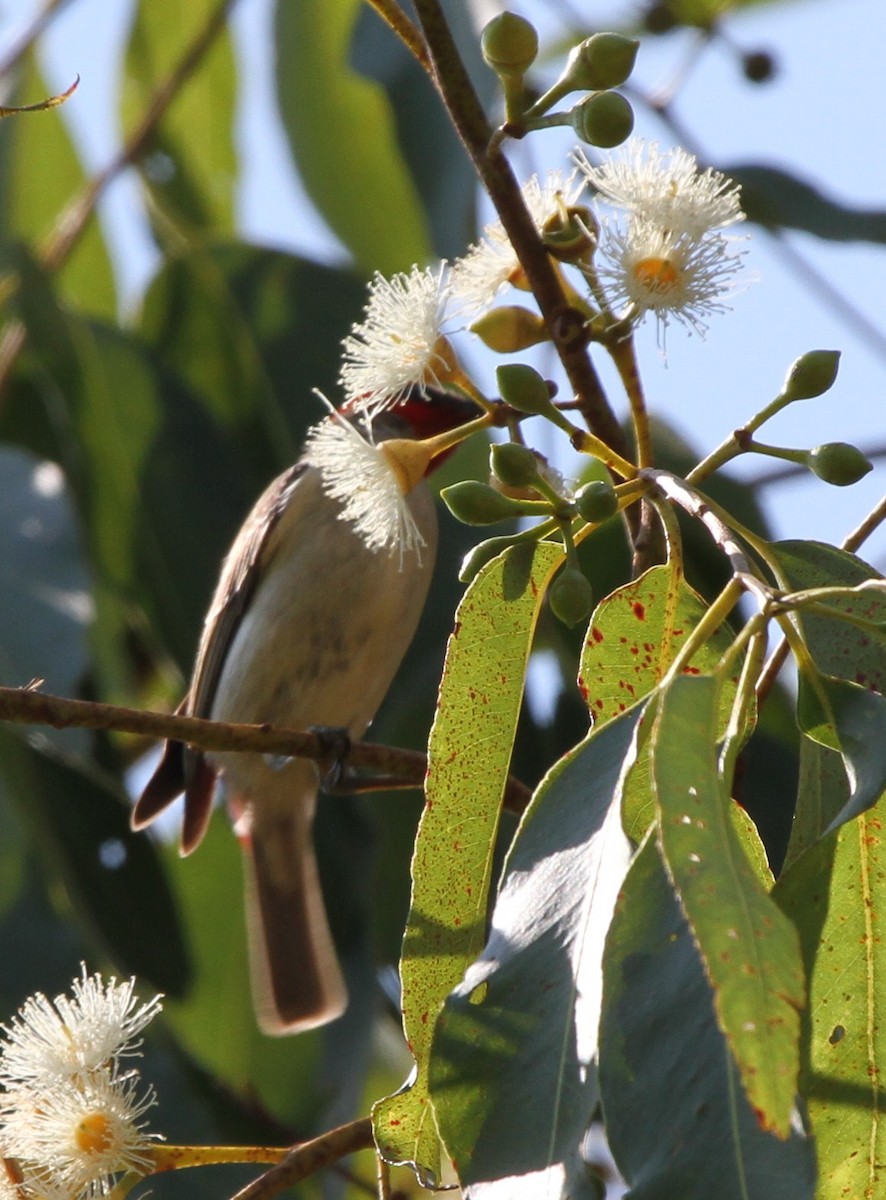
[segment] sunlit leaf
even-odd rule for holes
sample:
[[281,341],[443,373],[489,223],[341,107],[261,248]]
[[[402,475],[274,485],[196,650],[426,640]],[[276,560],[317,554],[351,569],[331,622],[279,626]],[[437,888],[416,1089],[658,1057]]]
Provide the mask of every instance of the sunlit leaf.
[[881,931],[882,881],[886,874],[886,844],[884,840],[886,801],[831,833],[798,858],[778,882],[773,895],[798,928],[809,981],[808,1015],[804,1021],[804,1064],[801,1082],[816,1142],[820,1176],[819,1197],[880,1195],[886,1182],[886,1133],[881,1116],[886,1100],[882,1079],[886,1065],[886,1029],[880,1016],[886,1008],[886,946]]
[[[153,202],[180,233],[208,229],[229,233],[233,227],[237,159],[234,146],[234,121],[237,93],[237,67],[228,29],[221,29],[199,61],[199,70],[192,73],[164,114],[137,166]],[[219,7],[210,0],[191,0],[185,5],[166,6],[143,0],[136,7],[126,52],[123,116],[127,133],[142,119],[152,99]],[[161,221],[157,229],[163,237],[169,232]]]
[[373,1114],[377,1145],[388,1161],[414,1164],[427,1181],[442,1179],[442,1153],[428,1090],[428,1064],[434,1025],[446,995],[457,985],[483,946],[496,831],[521,701],[531,639],[549,576],[562,561],[563,547],[544,543],[516,547],[487,565],[471,584],[458,610],[438,696],[438,709],[430,739],[425,811],[420,824],[413,861],[413,890],[401,964],[403,1028],[418,1068],[407,1089],[377,1104]]
[[440,1130],[464,1185],[568,1167],[597,1103],[595,1068],[601,992],[600,963],[613,905],[633,851],[621,828],[621,786],[641,710],[637,707],[597,730],[550,772],[535,794],[510,849],[486,947],[446,1002],[436,1028],[430,1072],[431,1092]]
[[[87,177],[67,129],[68,115],[61,109],[0,121],[0,226],[3,242],[10,243],[20,238],[37,251],[54,230],[61,215],[86,184]],[[60,294],[66,301],[75,303],[80,311],[109,318],[116,316],[117,300],[112,266],[99,221],[91,220],[57,277]],[[15,97],[20,101],[46,96],[49,90],[31,54]],[[7,269],[11,266],[8,248],[2,250],[3,264]],[[69,103],[82,105],[82,93]]]
[[653,837],[639,851],[619,896],[604,956],[604,1004],[600,1036],[599,1078],[609,1144],[636,1200],[711,1200],[811,1200],[815,1177],[813,1145],[795,1122],[786,1141],[763,1129],[743,1090],[737,1068],[715,1016],[710,985],[692,933],[660,861]]
[[276,5],[277,95],[283,121],[300,175],[313,201],[364,272],[408,270],[413,263],[426,264],[434,255],[421,202],[398,146],[393,112],[382,87],[359,74],[350,63],[351,40],[361,0],[284,0]]
[[763,1128],[785,1137],[789,1135],[799,1067],[799,1012],[804,1002],[804,980],[795,931],[769,898],[747,858],[727,813],[731,797],[718,774],[716,751],[718,707],[717,682],[710,677],[683,677],[673,681],[660,698],[654,734],[652,773],[659,814],[659,839],[667,869],[696,939],[714,991],[717,1016],[737,1062],[743,1086]]

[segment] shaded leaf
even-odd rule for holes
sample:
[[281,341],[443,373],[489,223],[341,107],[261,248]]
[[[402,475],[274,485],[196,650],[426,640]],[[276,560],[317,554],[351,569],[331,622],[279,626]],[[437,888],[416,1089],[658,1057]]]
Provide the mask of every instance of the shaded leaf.
[[123,797],[104,780],[86,774],[57,754],[5,730],[0,730],[0,772],[6,793],[19,803],[21,818],[63,882],[79,917],[85,920],[103,948],[125,973],[142,976],[170,995],[180,994],[186,985],[190,965],[174,905],[152,843],[129,829],[129,808]]
[[[850,680],[862,686],[886,694],[886,596],[880,591],[866,589],[851,597],[825,601],[835,614],[834,619],[802,609],[796,613],[806,642],[819,670],[827,674]],[[881,574],[855,555],[824,543],[797,540],[772,543],[770,548],[778,561],[783,584],[793,590],[831,586],[856,587],[868,580],[881,580]],[[840,612],[871,622],[875,626],[862,629],[839,617]]]
[[815,1137],[820,1177],[819,1196],[879,1196],[886,1184],[886,1136],[882,1119],[886,1093],[882,1083],[886,1066],[886,1028],[880,1016],[886,1008],[886,946],[882,934],[882,883],[886,873],[886,843],[883,835],[886,805],[882,799],[877,806],[832,832],[796,860],[778,882],[772,895],[798,928],[809,984],[808,1008],[803,1024],[803,1067],[801,1083]]
[[741,1086],[739,1072],[715,1016],[710,985],[693,936],[659,858],[654,839],[650,838],[636,855],[619,896],[604,955],[604,1002],[600,1035],[599,1077],[608,1140],[619,1167],[631,1186],[630,1200],[709,1200],[713,1195],[722,1200],[810,1200],[815,1185],[815,1161],[812,1143],[794,1123],[786,1141],[764,1131]]
[[428,1092],[428,1062],[434,1025],[444,998],[458,983],[483,946],[495,842],[532,635],[549,576],[563,560],[563,547],[546,542],[516,547],[491,562],[476,576],[458,608],[438,697],[437,713],[430,738],[425,810],[420,823],[413,860],[413,890],[401,964],[403,1022],[406,1036],[418,1069],[408,1088],[376,1105],[373,1113],[376,1141],[386,1160],[415,1165],[423,1179],[439,1181],[442,1176],[441,1148]]
[[848,798],[821,833],[850,819],[875,803],[886,788],[886,697],[844,680],[822,675],[812,681],[801,671],[797,711],[801,729],[817,743],[841,753],[850,786]]
[[[356,73],[349,60],[355,22],[361,7],[360,0],[301,0],[297,5],[284,0],[276,5],[275,42],[277,49],[276,80],[278,104],[299,173],[314,203],[365,273],[378,269],[386,274],[430,261],[434,257],[421,201],[399,151],[393,112],[382,87]],[[318,120],[318,100],[322,98],[322,120]]]
[[717,769],[718,686],[712,677],[683,677],[668,687],[659,700],[652,753],[652,774],[659,815],[659,839],[666,866],[694,935],[714,990],[716,1013],[737,1062],[743,1084],[762,1127],[784,1137],[789,1136],[799,1063],[799,1011],[804,1002],[804,981],[795,932],[767,895],[747,858],[727,813],[731,801]]
[[863,209],[847,205],[827,195],[814,185],[783,169],[759,164],[726,164],[719,169],[741,186],[741,206],[749,220],[766,227],[797,229],[829,241],[862,241],[878,243],[886,243],[886,209]]
[[[435,1032],[430,1072],[431,1092],[441,1133],[464,1185],[556,1169],[566,1173],[597,1103],[595,1068],[601,990],[600,965],[613,905],[631,857],[631,847],[620,826],[621,785],[640,715],[637,707],[597,730],[551,770],[535,794],[510,849],[486,947],[446,1002]],[[537,1194],[524,1178],[523,1195]]]

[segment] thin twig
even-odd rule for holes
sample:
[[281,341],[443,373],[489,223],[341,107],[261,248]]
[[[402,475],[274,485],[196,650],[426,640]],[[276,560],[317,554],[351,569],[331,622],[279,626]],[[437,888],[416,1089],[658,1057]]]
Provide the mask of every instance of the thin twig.
[[[55,696],[35,690],[0,687],[0,721],[51,726],[58,729],[72,727],[100,729],[140,735],[148,738],[177,740],[205,751],[234,751],[306,758],[322,762],[329,758],[328,740],[316,733],[279,728],[269,725],[243,725],[174,714],[166,714]],[[386,787],[421,788],[428,764],[423,752],[367,743],[352,743],[347,755],[348,765],[384,775]],[[519,813],[525,808],[531,794],[530,789],[512,777],[507,784],[505,806]],[[372,782],[369,778],[366,790],[372,790]]]
[[236,1194],[231,1200],[269,1200],[304,1179],[354,1153],[374,1147],[371,1119],[364,1117],[328,1132],[293,1149],[281,1163],[271,1168]]

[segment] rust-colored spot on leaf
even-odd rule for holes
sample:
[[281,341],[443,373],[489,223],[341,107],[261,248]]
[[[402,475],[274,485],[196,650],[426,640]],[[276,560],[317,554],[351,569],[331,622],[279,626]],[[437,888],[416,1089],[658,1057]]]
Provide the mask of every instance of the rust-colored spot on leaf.
[[645,605],[638,601],[635,601],[632,605],[632,610],[637,620],[642,621],[646,619],[646,610]]
[[596,626],[591,628],[590,634],[594,641],[599,644],[604,641],[604,633]]

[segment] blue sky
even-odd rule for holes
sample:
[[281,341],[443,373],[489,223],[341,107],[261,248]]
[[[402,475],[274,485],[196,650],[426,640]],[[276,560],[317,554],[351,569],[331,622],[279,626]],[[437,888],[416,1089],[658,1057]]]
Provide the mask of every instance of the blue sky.
[[[734,55],[722,44],[711,46],[689,72],[674,107],[698,150],[715,164],[756,161],[791,168],[847,203],[886,208],[886,129],[879,83],[886,54],[886,31],[881,0],[800,0],[731,17],[726,28],[731,41],[745,48],[772,50],[780,66],[775,82],[753,88],[742,79]],[[796,273],[769,237],[755,230],[747,262],[760,279],[736,299],[733,313],[713,319],[706,341],[672,331],[666,364],[656,348],[654,327],[643,328],[637,339],[649,402],[700,448],[709,449],[778,391],[788,364],[804,350],[823,347],[843,350],[839,382],[828,396],[790,408],[764,429],[764,440],[799,446],[840,438],[868,446],[886,442],[886,351],[848,326],[818,287]],[[339,252],[303,197],[274,117],[270,37],[272,0],[241,0],[234,13],[244,88],[239,133],[243,172],[239,215],[245,237],[334,260]],[[124,0],[73,0],[48,40],[45,66],[53,86],[64,87],[78,71],[83,79],[75,102],[65,111],[92,166],[106,162],[116,137],[115,70],[130,8]],[[777,533],[838,541],[886,491],[883,461],[853,489],[834,489],[813,480],[769,489],[769,499],[778,504]],[[826,244],[795,233],[789,246],[841,291],[886,336],[886,306],[883,299],[886,250],[863,244]],[[101,213],[118,256],[124,293],[133,304],[153,267],[152,251],[138,219],[138,193],[131,179],[118,185]],[[645,40],[634,76],[645,90],[663,85],[685,60],[690,36]],[[516,160],[524,174],[556,164],[567,145],[552,135],[541,135],[516,147]],[[7,44],[38,6],[31,0],[7,0],[0,11],[0,44]],[[624,3],[576,4],[598,28],[627,7]],[[669,146],[675,139],[661,123],[638,108],[638,132]],[[886,557],[886,533],[870,542],[866,555],[881,564]],[[771,467],[771,460],[744,460],[739,470],[748,477]],[[513,7],[531,15],[532,3]]]

